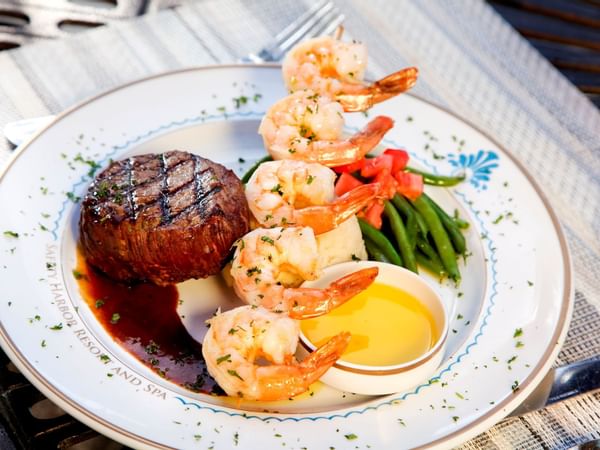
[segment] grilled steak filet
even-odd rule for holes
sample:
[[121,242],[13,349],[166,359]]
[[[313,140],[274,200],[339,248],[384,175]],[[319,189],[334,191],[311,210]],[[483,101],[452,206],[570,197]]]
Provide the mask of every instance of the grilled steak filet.
[[122,281],[150,281],[158,285],[165,285],[193,278],[203,278],[219,272],[234,241],[249,231],[249,213],[242,184],[235,174],[221,165],[193,154],[176,150],[160,154],[141,155],[114,162],[96,177],[83,200],[79,225],[81,246],[87,262],[114,279]]

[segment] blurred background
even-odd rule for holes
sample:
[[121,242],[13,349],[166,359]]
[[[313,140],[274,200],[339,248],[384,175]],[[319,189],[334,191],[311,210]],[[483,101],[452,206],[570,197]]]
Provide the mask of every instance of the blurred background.
[[[591,100],[600,107],[600,0],[491,0],[487,2]],[[57,38],[100,26],[113,21],[121,21],[166,8],[174,7],[186,1],[182,0],[0,0],[0,51],[12,49],[40,39]],[[200,2],[203,0],[187,0]]]

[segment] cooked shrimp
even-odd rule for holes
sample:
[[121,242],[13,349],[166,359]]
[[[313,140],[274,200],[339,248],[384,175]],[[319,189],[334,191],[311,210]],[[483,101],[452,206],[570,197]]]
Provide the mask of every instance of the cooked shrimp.
[[[300,362],[296,361],[294,356],[299,338],[299,322],[284,315],[271,312],[263,308],[254,308],[250,306],[242,306],[215,316],[209,321],[210,327],[204,339],[202,350],[209,372],[228,395],[251,400],[272,401],[286,399],[306,391],[310,385],[321,377],[341,355],[348,345],[350,338],[349,333],[340,333]],[[258,364],[257,360],[261,358],[271,363],[270,365]]]
[[378,194],[379,186],[375,184],[362,185],[335,200],[334,190],[335,172],[321,164],[290,160],[282,160],[262,163],[247,182],[245,192],[249,207],[258,223],[265,227],[294,225],[311,227],[317,235],[333,229],[363,208],[371,200]]
[[235,291],[240,298],[251,305],[262,306],[270,310],[285,313],[293,318],[300,319],[313,317],[326,313],[365,289],[373,282],[378,272],[377,268],[367,268],[342,277],[323,289],[298,287],[304,280],[313,280],[320,276],[319,257],[314,231],[309,227],[255,229],[237,241],[231,272]]
[[287,53],[282,65],[284,81],[288,89],[292,92],[309,89],[333,98],[341,103],[345,111],[364,111],[378,103],[408,90],[417,82],[418,70],[414,67],[406,68],[390,75],[372,84],[365,84],[363,80],[367,62],[367,50],[364,44],[343,42],[333,37],[325,36],[307,40],[299,44]]
[[385,134],[393,125],[393,120],[386,116],[378,116],[369,122],[364,129],[347,139],[342,138],[344,122],[342,104],[307,89],[307,91],[299,91],[284,98],[273,105],[262,119],[259,129],[267,149],[274,159],[294,159],[320,163],[327,166],[337,166],[353,162],[361,158],[378,144]]

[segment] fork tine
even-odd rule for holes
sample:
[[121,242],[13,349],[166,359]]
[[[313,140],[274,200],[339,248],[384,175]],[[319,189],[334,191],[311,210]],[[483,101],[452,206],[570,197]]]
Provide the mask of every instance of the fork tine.
[[323,22],[328,23],[340,14],[330,2],[325,7],[316,13],[290,36],[284,41],[279,43],[276,48],[273,49],[273,55],[276,60],[283,56],[286,52],[304,38],[316,36],[315,29],[321,27]]
[[321,1],[323,2],[313,4],[307,11],[277,34],[274,39],[274,43],[273,47],[279,47],[281,43],[285,42],[289,38],[298,30],[302,28],[305,23],[309,22],[312,17],[320,10],[333,7],[332,3],[328,0]]
[[258,63],[268,61],[276,61],[281,59],[287,51],[301,40],[305,38],[317,36],[325,31],[332,32],[343,20],[344,16],[340,14],[338,10],[330,0],[326,0],[318,3],[309,8],[306,12],[276,35],[273,43],[268,46],[263,48],[258,54],[252,53],[241,58],[241,62],[252,63]]
[[[328,24],[326,24],[324,28],[317,33],[317,35],[330,35],[335,32],[338,28],[343,22],[345,18],[344,14],[340,14]],[[337,40],[341,39],[338,37],[336,37]]]

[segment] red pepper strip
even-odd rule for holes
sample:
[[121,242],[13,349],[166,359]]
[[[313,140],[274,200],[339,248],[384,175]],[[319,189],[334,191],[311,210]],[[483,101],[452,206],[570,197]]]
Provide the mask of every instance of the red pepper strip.
[[366,160],[365,158],[361,158],[355,162],[335,167],[332,168],[335,172],[339,174],[344,173],[353,173],[360,170],[364,167]]
[[379,196],[387,199],[391,199],[395,195],[397,191],[397,182],[391,174],[389,168],[384,168],[374,177],[374,182],[380,184]]
[[381,230],[382,222],[382,214],[384,210],[384,206],[382,202],[375,201],[368,207],[365,213],[365,217],[366,221],[370,223],[374,227]]
[[374,158],[366,160],[364,166],[361,170],[361,176],[368,178],[372,177],[379,173],[382,169],[387,168],[391,174],[392,170],[394,160],[392,156],[383,154]]
[[417,199],[423,192],[424,184],[422,175],[412,173],[404,172],[399,172],[394,175],[397,181],[397,192],[412,200]]
[[365,184],[348,173],[342,173],[339,177],[335,185],[335,193],[337,197],[341,196],[359,186]]
[[407,165],[409,158],[409,154],[405,150],[399,149],[386,149],[383,154],[392,156],[393,158],[392,175],[404,169]]

